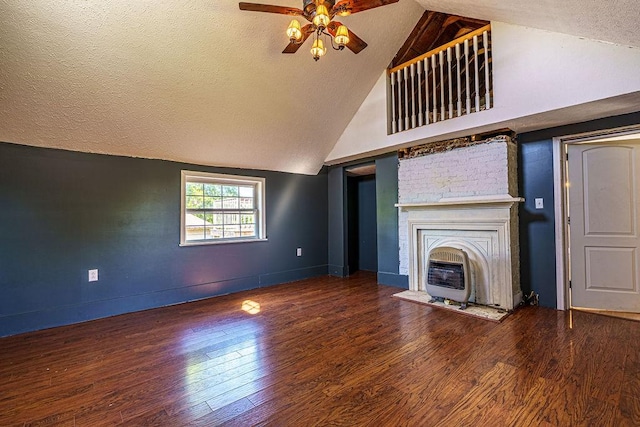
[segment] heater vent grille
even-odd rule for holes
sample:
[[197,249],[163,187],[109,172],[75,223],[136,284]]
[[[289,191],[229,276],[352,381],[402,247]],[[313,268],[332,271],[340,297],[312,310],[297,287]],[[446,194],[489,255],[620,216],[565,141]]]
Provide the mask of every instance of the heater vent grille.
[[438,248],[431,252],[430,261],[442,261],[446,262],[462,264],[464,262],[464,258],[460,252],[463,252],[460,250],[452,251],[449,249],[456,249],[454,248]]
[[469,261],[466,252],[460,249],[451,247],[439,247],[432,250],[429,255],[428,261],[427,282],[426,287],[427,291],[432,297],[441,298],[445,298],[461,302],[465,307],[469,298],[471,290]]

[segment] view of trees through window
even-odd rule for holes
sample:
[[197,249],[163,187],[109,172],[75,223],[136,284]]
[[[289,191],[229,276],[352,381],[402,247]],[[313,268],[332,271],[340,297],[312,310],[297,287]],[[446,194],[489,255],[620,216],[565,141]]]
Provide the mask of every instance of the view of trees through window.
[[186,214],[185,222],[186,240],[226,239],[230,238],[257,237],[256,218],[256,190],[254,185],[240,185],[221,183],[195,182],[186,182],[185,200]]

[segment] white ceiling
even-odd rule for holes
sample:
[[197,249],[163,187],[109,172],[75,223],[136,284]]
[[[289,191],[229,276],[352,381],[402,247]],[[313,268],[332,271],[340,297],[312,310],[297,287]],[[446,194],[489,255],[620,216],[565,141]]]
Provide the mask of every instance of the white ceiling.
[[425,9],[494,21],[502,22],[567,34],[624,45],[640,47],[640,31],[637,26],[640,19],[640,3],[635,0],[491,0],[417,0]]
[[[59,0],[0,0],[0,141],[89,152],[182,161],[196,164],[273,170],[315,174],[352,117],[423,12],[422,8],[561,32],[627,45],[640,46],[639,11],[636,0],[603,2],[596,0],[511,0],[401,0],[397,3],[340,19],[370,45],[361,54],[331,51],[316,64],[309,53],[310,40],[294,56],[280,53],[287,43],[284,33],[290,17],[282,15],[240,11],[235,0]],[[300,7],[303,0],[259,0],[263,3]]]

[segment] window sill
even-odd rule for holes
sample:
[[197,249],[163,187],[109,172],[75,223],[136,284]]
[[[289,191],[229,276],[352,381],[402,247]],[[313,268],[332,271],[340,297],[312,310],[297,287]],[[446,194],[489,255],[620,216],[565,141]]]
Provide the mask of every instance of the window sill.
[[229,240],[207,241],[193,241],[180,243],[179,246],[182,247],[196,246],[213,245],[232,244],[241,243],[264,242],[269,240],[266,238],[252,238],[250,239],[239,239]]

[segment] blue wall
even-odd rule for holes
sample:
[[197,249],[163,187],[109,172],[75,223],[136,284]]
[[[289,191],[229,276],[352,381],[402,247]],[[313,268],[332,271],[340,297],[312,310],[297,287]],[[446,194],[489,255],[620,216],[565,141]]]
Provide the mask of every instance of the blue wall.
[[[526,199],[520,211],[520,230],[521,282],[524,293],[533,290],[540,296],[540,305],[555,308],[557,299],[555,272],[556,268],[555,255],[555,227],[553,185],[553,159],[552,154],[553,138],[568,135],[632,125],[640,123],[640,113],[629,114],[522,134],[518,135],[519,157],[519,173],[520,195]],[[544,210],[534,210],[534,199],[538,197],[544,197]]]
[[329,274],[340,277],[344,277],[348,276],[348,257],[347,249],[348,245],[347,222],[347,213],[346,208],[347,204],[346,193],[347,181],[344,170],[342,166],[329,167],[328,174],[328,262]]
[[376,176],[366,176],[357,180],[358,186],[358,222],[357,227],[358,243],[358,268],[361,270],[377,272],[377,236],[376,213]]
[[[398,164],[397,151],[389,154],[375,158],[376,172],[375,176],[377,267],[377,275],[378,283],[386,285],[408,288],[408,276],[399,274],[398,217],[397,208],[394,206],[398,198]],[[331,166],[328,173],[329,189],[329,273],[338,276],[348,276],[348,218],[347,179],[345,175],[345,168],[355,163]],[[361,163],[368,163],[372,160],[365,160]]]
[[[531,289],[540,295],[539,305],[549,307],[556,307],[555,276],[556,263],[555,251],[554,190],[552,140],[527,140],[527,134],[519,136],[519,173],[520,195],[525,198],[525,202],[519,206],[520,255],[521,287],[526,295]],[[544,209],[540,210],[535,209],[535,198],[544,198]]]
[[376,159],[376,192],[377,214],[378,254],[378,282],[382,284],[400,287],[408,289],[408,276],[399,274],[398,212],[395,205],[398,201],[398,164],[397,151],[386,156]]
[[[172,162],[80,153],[0,143],[0,336],[8,335],[197,299],[314,276],[327,274],[327,217],[327,175],[308,176],[273,172],[205,167]],[[268,241],[185,247],[179,247],[180,169],[266,177],[266,214]],[[87,269],[99,268],[99,282],[87,282]],[[303,257],[296,257],[296,247],[303,247]]]
[[374,174],[367,176],[355,176],[347,178],[347,222],[348,244],[348,265],[350,274],[358,270],[377,272],[377,237],[376,214],[376,178]]

